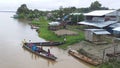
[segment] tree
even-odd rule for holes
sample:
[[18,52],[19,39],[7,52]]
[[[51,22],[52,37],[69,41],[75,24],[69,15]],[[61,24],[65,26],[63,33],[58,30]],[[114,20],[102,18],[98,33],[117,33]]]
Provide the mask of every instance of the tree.
[[90,8],[79,8],[75,10],[78,12],[76,13],[86,13],[90,12]]
[[71,22],[74,24],[78,24],[76,23],[84,20],[84,15],[82,14],[78,15],[71,15]]
[[17,10],[17,14],[22,14],[20,13],[28,14],[29,13],[29,9],[27,8],[26,4],[22,4]]
[[101,5],[98,1],[94,1],[96,2],[91,3],[90,8],[90,10],[97,10],[101,9]]

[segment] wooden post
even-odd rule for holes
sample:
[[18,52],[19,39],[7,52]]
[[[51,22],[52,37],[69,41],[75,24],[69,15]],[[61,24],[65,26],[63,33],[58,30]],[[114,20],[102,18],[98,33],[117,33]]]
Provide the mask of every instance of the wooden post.
[[103,53],[102,63],[104,63],[104,60],[105,50],[104,48]]

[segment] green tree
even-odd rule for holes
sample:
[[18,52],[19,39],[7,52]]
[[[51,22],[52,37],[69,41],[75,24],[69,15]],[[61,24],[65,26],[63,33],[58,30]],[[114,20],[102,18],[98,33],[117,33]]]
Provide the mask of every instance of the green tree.
[[22,14],[20,13],[28,14],[29,13],[29,9],[27,8],[26,4],[22,4],[17,10],[17,14]]
[[36,9],[32,12],[34,12],[34,18],[39,18],[40,15],[39,10]]
[[71,15],[71,22],[74,24],[78,24],[76,23],[84,20],[84,15],[82,14],[78,15]]
[[101,5],[102,6],[98,1],[94,1],[96,2],[91,3],[90,8],[90,10],[97,10],[101,9]]

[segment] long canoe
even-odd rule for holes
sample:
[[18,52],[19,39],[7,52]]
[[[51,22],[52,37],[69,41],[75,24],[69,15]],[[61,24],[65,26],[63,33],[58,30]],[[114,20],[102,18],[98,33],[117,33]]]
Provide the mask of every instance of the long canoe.
[[35,44],[37,46],[58,46],[63,44],[63,42],[30,42],[32,43],[27,42],[23,44]]
[[33,53],[42,57],[44,57],[48,59],[55,60],[58,58],[56,57],[55,56],[51,54],[50,56],[46,55],[49,53],[47,51],[43,50],[39,53],[40,52],[34,51],[26,45],[23,45],[23,47],[27,49],[29,51]]
[[77,58],[83,61],[96,66],[102,63],[99,62],[94,60],[83,55],[74,50],[69,50],[68,53]]

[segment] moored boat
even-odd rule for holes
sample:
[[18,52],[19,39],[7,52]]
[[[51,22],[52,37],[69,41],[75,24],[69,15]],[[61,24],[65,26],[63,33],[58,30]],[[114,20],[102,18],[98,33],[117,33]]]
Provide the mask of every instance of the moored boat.
[[42,49],[40,52],[38,51],[31,50],[33,49],[29,47],[30,46],[24,45],[22,46],[27,49],[29,51],[39,56],[47,58],[52,60],[56,60],[58,58],[56,57],[52,54],[48,55],[48,52]]
[[37,46],[58,46],[63,44],[63,42],[30,42],[32,43],[27,42],[23,44],[35,44]]
[[98,61],[96,61],[94,60],[81,54],[74,50],[69,50],[68,53],[77,58],[83,61],[96,66],[100,64],[102,63]]
[[31,29],[39,29],[39,27],[37,26],[31,25]]

